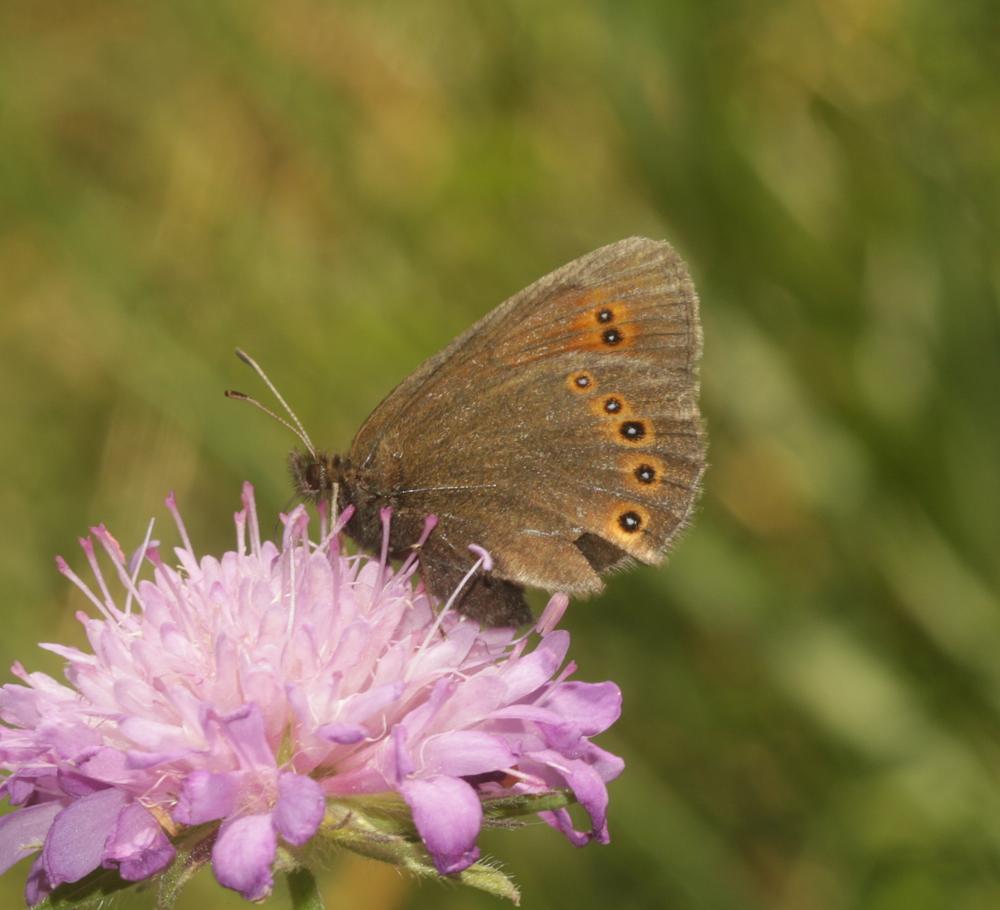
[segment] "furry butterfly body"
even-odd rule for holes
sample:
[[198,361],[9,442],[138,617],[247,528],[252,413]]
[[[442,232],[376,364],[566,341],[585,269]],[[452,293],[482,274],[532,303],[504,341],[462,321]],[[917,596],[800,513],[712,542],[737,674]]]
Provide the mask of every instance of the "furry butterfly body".
[[518,625],[531,620],[523,590],[525,586],[588,595],[603,589],[602,575],[635,561],[658,564],[692,513],[705,463],[705,440],[697,403],[701,334],[697,297],[685,264],[668,243],[633,237],[594,251],[544,277],[493,310],[404,380],[367,418],[345,457],[294,451],[289,459],[297,493],[315,500],[329,499],[336,489],[339,507],[355,506],[346,530],[364,548],[377,549],[382,535],[380,509],[393,509],[389,550],[394,557],[409,553],[430,513],[439,521],[420,553],[424,579],[432,594],[446,597],[472,565],[469,544],[483,546],[493,557],[493,570],[481,573],[465,590],[457,608],[487,625]]

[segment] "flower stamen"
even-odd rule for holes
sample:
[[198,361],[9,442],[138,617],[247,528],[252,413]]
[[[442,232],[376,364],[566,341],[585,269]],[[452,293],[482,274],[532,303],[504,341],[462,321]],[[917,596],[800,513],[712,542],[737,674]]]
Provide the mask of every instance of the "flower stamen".
[[130,578],[130,582],[128,588],[124,613],[125,617],[130,616],[133,597],[133,592],[138,590],[136,587],[138,579],[146,553],[149,547],[155,522],[155,517],[149,522],[144,540],[142,545],[133,558],[134,564]]

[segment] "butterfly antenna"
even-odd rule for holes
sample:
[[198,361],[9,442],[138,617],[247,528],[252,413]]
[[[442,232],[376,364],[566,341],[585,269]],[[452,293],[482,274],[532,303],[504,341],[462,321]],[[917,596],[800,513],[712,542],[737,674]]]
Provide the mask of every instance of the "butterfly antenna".
[[291,419],[291,423],[275,412],[247,394],[234,390],[226,390],[224,394],[227,398],[248,402],[284,426],[297,436],[312,456],[317,458],[317,453],[311,439],[299,419],[264,371],[250,355],[238,348],[235,351],[237,357],[245,364],[253,369],[257,376],[262,380],[282,406]]

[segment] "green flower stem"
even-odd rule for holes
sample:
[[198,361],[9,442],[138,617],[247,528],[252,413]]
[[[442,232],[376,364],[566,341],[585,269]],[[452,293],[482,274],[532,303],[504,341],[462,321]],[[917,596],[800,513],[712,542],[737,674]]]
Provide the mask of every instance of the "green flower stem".
[[292,910],[324,910],[324,904],[314,875],[308,867],[301,866],[286,873],[291,902]]

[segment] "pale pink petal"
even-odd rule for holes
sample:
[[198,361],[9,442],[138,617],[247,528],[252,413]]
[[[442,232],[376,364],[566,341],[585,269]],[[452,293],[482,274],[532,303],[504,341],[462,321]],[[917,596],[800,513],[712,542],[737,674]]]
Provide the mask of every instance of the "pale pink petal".
[[190,742],[183,729],[174,724],[158,721],[145,717],[132,716],[124,718],[119,725],[120,732],[142,750],[156,752],[166,752],[190,747]]
[[83,727],[79,725],[71,726],[61,721],[48,722],[44,721],[36,727],[36,742],[50,747],[59,757],[71,760],[76,759],[88,750],[94,749],[101,744],[102,739],[99,731],[89,727]]
[[26,904],[32,908],[50,894],[53,889],[47,878],[42,855],[40,853],[33,862],[26,881],[24,894]]
[[181,824],[194,825],[228,817],[235,810],[239,784],[237,775],[230,773],[215,773],[202,770],[197,770],[187,775],[182,783],[178,802],[172,813],[174,819]]
[[589,683],[571,681],[562,683],[556,687],[543,699],[542,704],[559,715],[563,721],[571,723],[585,736],[597,735],[612,725],[620,717],[622,699],[619,687],[612,682],[598,683]]
[[236,818],[223,824],[212,850],[212,867],[217,879],[223,886],[238,891],[245,899],[253,901],[261,900],[269,895],[273,887],[271,867],[276,855],[277,839],[270,814],[259,814]]
[[[607,824],[608,793],[605,782],[597,771],[584,761],[567,759],[562,754],[552,751],[541,751],[528,756],[532,759],[547,765],[560,775],[573,792],[577,800],[590,816],[592,825],[589,837],[606,844],[609,838]],[[572,829],[572,824],[567,813],[563,815],[557,815],[555,822],[549,816],[542,816],[569,836]]]
[[570,601],[565,593],[557,593],[552,596],[536,624],[535,629],[540,635],[545,635],[554,630],[562,619]]
[[331,723],[320,726],[316,731],[317,735],[324,739],[338,744],[347,745],[355,744],[364,740],[368,736],[366,728],[357,725],[338,723]]
[[174,860],[176,853],[157,821],[147,810],[136,802],[124,807],[118,815],[117,823],[105,847],[103,865],[109,868],[117,867],[122,878],[128,881],[139,881],[157,873],[168,867]]
[[326,806],[323,791],[316,781],[308,777],[291,773],[284,773],[279,776],[278,789],[278,800],[274,810],[273,819],[274,825],[278,832],[288,843],[299,846],[311,839],[316,832],[324,816]]
[[66,795],[76,797],[87,796],[99,791],[103,791],[107,789],[104,783],[80,772],[67,765],[58,767],[56,775],[58,781],[59,789]]
[[19,809],[0,818],[0,873],[5,872],[18,861],[40,849],[56,815],[61,811],[62,805],[57,802],[50,802]]
[[558,810],[539,812],[539,817],[552,827],[561,832],[575,847],[585,847],[591,842],[591,835],[586,832],[581,832],[575,829],[571,815],[566,809],[558,809]]
[[89,777],[110,784],[124,784],[130,781],[133,777],[127,765],[126,754],[119,749],[103,747],[96,750],[84,760],[77,762],[82,773]]
[[47,877],[53,886],[79,880],[102,864],[106,841],[114,829],[118,814],[127,801],[127,794],[120,790],[112,788],[95,792],[72,802],[55,817],[45,842],[43,855]]
[[422,776],[444,775],[450,777],[463,777],[511,767],[515,764],[516,758],[501,736],[477,731],[455,731],[429,737],[420,752]]
[[501,676],[508,687],[509,701],[516,701],[533,693],[552,678],[564,660],[570,641],[568,633],[564,630],[557,630],[546,635],[533,652],[515,661],[508,663]]
[[434,778],[408,780],[401,784],[400,791],[412,811],[414,823],[439,872],[445,874],[461,871],[474,863],[479,858],[479,851],[475,844],[482,822],[482,806],[474,789],[466,782],[455,778],[439,776]]
[[621,774],[625,766],[625,762],[621,757],[607,751],[590,742],[585,751],[581,754],[581,758],[586,761],[605,782],[613,781]]
[[398,681],[393,683],[374,687],[363,692],[347,697],[344,701],[338,716],[338,720],[343,723],[362,723],[400,699],[405,689],[405,685]]
[[263,716],[259,707],[255,703],[250,703],[227,715],[217,717],[217,721],[243,760],[253,767],[264,768],[274,767],[275,762],[274,755],[268,742],[265,733]]

